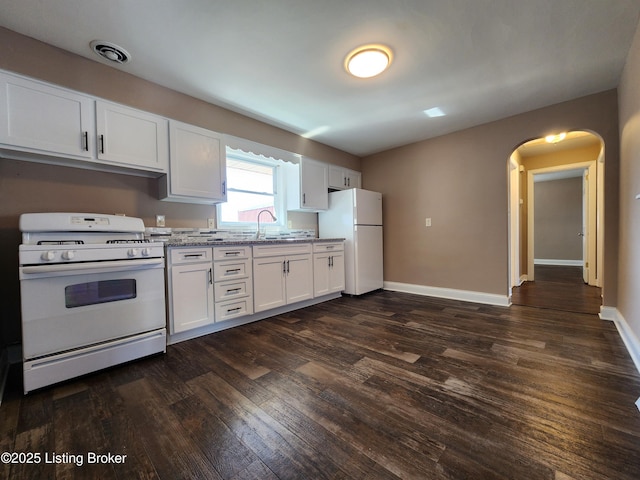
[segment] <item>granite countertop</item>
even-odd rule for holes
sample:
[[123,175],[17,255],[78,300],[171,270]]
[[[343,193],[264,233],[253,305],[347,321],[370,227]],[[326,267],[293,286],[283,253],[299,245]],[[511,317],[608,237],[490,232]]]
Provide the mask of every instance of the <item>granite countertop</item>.
[[217,246],[250,245],[279,244],[304,243],[335,242],[344,241],[344,238],[278,238],[252,239],[235,239],[231,238],[227,239],[207,238],[203,237],[202,239],[195,238],[183,239],[177,239],[175,240],[169,239],[164,243],[168,248],[177,247]]

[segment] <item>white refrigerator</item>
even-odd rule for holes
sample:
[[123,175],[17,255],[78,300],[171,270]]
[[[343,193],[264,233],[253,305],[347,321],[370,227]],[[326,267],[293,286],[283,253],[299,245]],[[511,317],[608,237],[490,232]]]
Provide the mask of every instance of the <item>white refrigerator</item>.
[[319,230],[319,238],[345,238],[345,277],[346,282],[345,293],[352,295],[358,295],[378,289],[383,288],[383,241],[382,208],[382,194],[362,189],[350,189],[329,193],[329,210],[318,214]]

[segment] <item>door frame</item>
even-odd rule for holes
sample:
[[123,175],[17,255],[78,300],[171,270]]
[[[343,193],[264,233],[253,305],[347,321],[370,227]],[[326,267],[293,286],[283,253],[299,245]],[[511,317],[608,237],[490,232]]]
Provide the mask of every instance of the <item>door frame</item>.
[[584,228],[584,234],[587,238],[587,259],[583,258],[583,267],[588,270],[587,275],[589,285],[599,285],[599,280],[597,274],[599,270],[598,265],[597,239],[598,235],[598,222],[597,199],[597,160],[567,164],[550,167],[528,170],[527,175],[528,196],[527,211],[527,281],[535,281],[534,267],[535,239],[534,235],[535,213],[534,178],[536,174],[551,173],[569,170],[583,169],[588,172],[586,189],[583,183],[583,196],[586,190],[589,199],[583,199],[584,204],[588,205],[587,224]]

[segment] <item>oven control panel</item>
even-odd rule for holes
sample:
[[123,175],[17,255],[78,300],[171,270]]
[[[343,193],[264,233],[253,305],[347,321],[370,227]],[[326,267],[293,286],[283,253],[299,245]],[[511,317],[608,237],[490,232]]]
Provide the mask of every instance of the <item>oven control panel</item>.
[[139,247],[133,247],[125,245],[74,245],[72,249],[67,245],[49,245],[45,246],[39,245],[19,245],[19,260],[21,265],[32,265],[62,263],[93,262],[115,260],[126,260],[152,258],[164,258],[164,244],[158,242]]

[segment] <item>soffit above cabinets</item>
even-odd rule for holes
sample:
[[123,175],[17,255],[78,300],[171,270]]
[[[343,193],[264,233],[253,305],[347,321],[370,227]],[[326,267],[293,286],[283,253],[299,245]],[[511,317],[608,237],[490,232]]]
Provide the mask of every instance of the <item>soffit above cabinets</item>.
[[[97,39],[119,44],[131,54],[131,61],[113,67],[359,156],[443,134],[578,97],[616,87],[637,26],[640,2],[629,0],[607,2],[600,0],[530,0],[526,1],[412,0],[393,2],[379,0],[327,1],[276,0],[263,2],[208,0],[109,2],[98,0],[20,0],[0,0],[0,25],[103,64],[109,62],[93,53],[89,42]],[[378,77],[357,80],[344,71],[344,57],[357,46],[372,43],[385,44],[394,52],[391,67]],[[446,115],[432,118],[422,113],[437,107]]]

